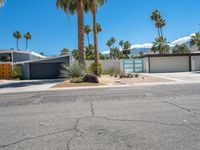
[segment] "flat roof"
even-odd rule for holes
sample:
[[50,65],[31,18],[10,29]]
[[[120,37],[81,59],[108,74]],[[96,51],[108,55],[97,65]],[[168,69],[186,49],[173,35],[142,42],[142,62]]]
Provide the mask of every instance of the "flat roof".
[[36,56],[42,58],[46,58],[46,57],[38,53],[31,51],[24,51],[16,50],[12,50],[0,49],[0,53],[16,53],[27,54]]
[[196,53],[192,53],[178,54],[147,54],[140,57],[140,58],[151,57],[169,57],[182,56],[200,56],[200,52],[194,52]]
[[15,64],[25,64],[29,63],[40,62],[44,61],[57,59],[61,58],[70,57],[70,55],[60,55],[62,56],[49,57],[36,60],[24,61],[12,63]]

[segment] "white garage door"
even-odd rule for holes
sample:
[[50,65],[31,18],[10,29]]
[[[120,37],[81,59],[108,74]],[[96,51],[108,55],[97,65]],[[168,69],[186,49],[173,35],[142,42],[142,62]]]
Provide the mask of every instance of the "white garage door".
[[178,57],[151,57],[150,60],[150,72],[153,73],[159,73],[176,72],[188,72],[189,70],[189,57],[187,56],[180,56]]

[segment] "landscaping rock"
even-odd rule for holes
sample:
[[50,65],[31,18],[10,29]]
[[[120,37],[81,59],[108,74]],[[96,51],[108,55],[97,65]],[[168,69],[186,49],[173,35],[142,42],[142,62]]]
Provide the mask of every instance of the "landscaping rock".
[[83,82],[95,83],[99,83],[98,77],[94,74],[86,74],[83,79]]

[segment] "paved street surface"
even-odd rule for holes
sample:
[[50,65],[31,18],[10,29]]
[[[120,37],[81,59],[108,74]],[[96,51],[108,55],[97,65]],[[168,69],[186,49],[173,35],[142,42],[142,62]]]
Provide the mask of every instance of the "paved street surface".
[[192,84],[165,85],[149,86],[139,86],[115,88],[90,89],[58,91],[40,92],[8,94],[0,94],[0,150],[200,150],[200,83]]
[[200,72],[180,72],[176,73],[151,73],[146,75],[157,77],[164,78],[168,79],[173,80],[179,83],[184,83],[199,82],[200,84]]

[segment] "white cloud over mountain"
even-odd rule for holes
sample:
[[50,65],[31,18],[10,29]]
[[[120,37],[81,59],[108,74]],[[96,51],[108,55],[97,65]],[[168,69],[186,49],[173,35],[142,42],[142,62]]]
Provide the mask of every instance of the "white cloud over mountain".
[[[186,43],[190,41],[192,35],[196,34],[194,33],[192,34],[191,35],[180,38],[174,41],[169,44],[170,46],[171,47],[176,46],[174,45]],[[133,49],[150,49],[151,48],[153,44],[151,43],[146,43],[142,44],[135,44],[130,47]],[[108,54],[111,52],[107,51],[104,51],[103,54]]]

